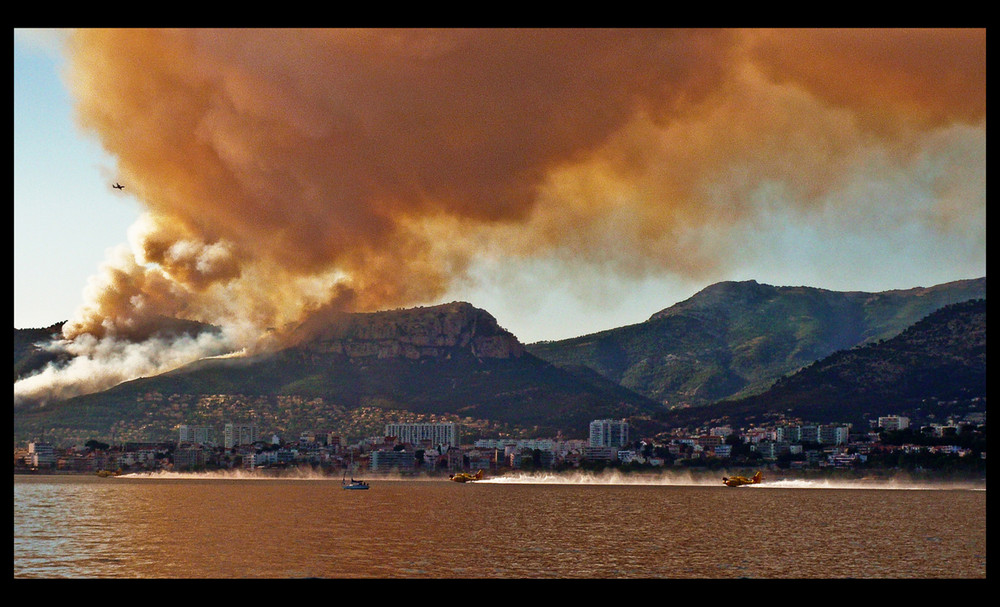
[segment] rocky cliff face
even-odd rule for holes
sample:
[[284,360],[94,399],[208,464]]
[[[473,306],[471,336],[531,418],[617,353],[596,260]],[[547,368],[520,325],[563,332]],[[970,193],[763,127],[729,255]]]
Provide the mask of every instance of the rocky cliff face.
[[435,306],[371,313],[349,314],[325,327],[300,347],[311,352],[342,354],[352,358],[363,357],[388,358],[447,358],[457,349],[466,350],[478,358],[490,358],[503,359],[520,357],[524,352],[524,347],[514,336],[499,326],[495,317],[463,301]]

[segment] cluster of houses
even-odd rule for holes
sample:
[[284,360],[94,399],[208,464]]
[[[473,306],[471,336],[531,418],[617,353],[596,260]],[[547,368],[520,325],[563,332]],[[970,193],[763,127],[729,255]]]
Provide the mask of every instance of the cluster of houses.
[[[865,462],[870,454],[890,450],[906,452],[927,451],[965,456],[970,452],[956,445],[883,445],[879,440],[881,431],[907,429],[910,420],[902,416],[879,417],[877,427],[860,434],[843,424],[787,424],[737,431],[725,425],[696,432],[681,430],[652,439],[632,440],[627,420],[593,420],[588,439],[482,439],[463,445],[458,423],[402,423],[386,425],[384,435],[350,444],[334,432],[305,432],[290,442],[276,436],[260,437],[254,424],[226,424],[220,437],[215,428],[180,425],[177,442],[105,444],[95,442],[61,449],[40,441],[15,450],[15,471],[97,472],[228,469],[275,469],[304,466],[402,474],[515,469],[566,469],[590,465],[607,466],[634,465],[655,467],[721,461],[749,453],[765,461],[789,458],[791,467],[851,467]],[[958,430],[955,424],[945,424],[922,429],[943,437]]]

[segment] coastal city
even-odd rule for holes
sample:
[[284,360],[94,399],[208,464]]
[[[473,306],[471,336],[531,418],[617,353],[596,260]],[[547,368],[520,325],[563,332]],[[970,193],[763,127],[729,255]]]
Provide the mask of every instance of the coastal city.
[[589,439],[543,438],[530,439],[482,438],[463,443],[461,423],[387,423],[383,435],[352,442],[333,432],[306,431],[291,439],[272,434],[263,436],[254,424],[227,423],[223,427],[178,425],[176,442],[125,442],[113,445],[94,440],[79,445],[59,446],[37,440],[14,449],[14,473],[80,473],[110,475],[160,471],[189,472],[215,470],[274,471],[302,469],[340,475],[341,471],[356,473],[445,476],[460,472],[483,470],[495,475],[514,470],[549,471],[617,469],[633,471],[679,468],[717,469],[743,467],[796,470],[895,469],[985,473],[986,454],[985,412],[975,412],[939,423],[917,425],[904,415],[885,416],[872,420],[869,428],[860,429],[848,424],[812,424],[793,421],[762,427],[735,429],[726,425],[659,434],[654,438],[634,437],[627,419],[601,419],[590,422]]

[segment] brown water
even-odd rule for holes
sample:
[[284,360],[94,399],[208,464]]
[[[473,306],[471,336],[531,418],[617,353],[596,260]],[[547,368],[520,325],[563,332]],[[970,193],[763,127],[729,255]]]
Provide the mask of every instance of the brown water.
[[274,479],[159,475],[102,479],[88,476],[14,476],[14,578],[841,578],[986,578],[986,493],[984,487],[899,486],[855,483],[840,486],[810,481],[774,483],[732,490],[717,484],[663,480],[637,482],[614,479],[510,479],[469,484],[424,480],[374,480],[369,491],[343,491],[337,478]]

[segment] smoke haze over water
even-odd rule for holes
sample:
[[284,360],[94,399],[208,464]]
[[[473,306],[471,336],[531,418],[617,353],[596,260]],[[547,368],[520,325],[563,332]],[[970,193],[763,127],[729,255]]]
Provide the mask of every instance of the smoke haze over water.
[[[565,278],[677,276],[705,282],[729,278],[748,258],[798,250],[797,239],[879,240],[885,248],[914,247],[924,235],[963,235],[971,259],[985,258],[985,30],[281,30],[85,30],[73,31],[68,40],[69,81],[80,125],[117,159],[117,178],[141,204],[145,213],[94,279],[76,316],[65,325],[64,338],[89,368],[84,386],[70,367],[15,383],[15,400],[87,392],[203,356],[272,346],[311,316],[432,303],[475,276],[475,268],[496,259],[551,262]],[[168,316],[220,326],[221,334],[175,343],[170,357],[160,354],[159,321]],[[773,241],[788,238],[776,253]]]

